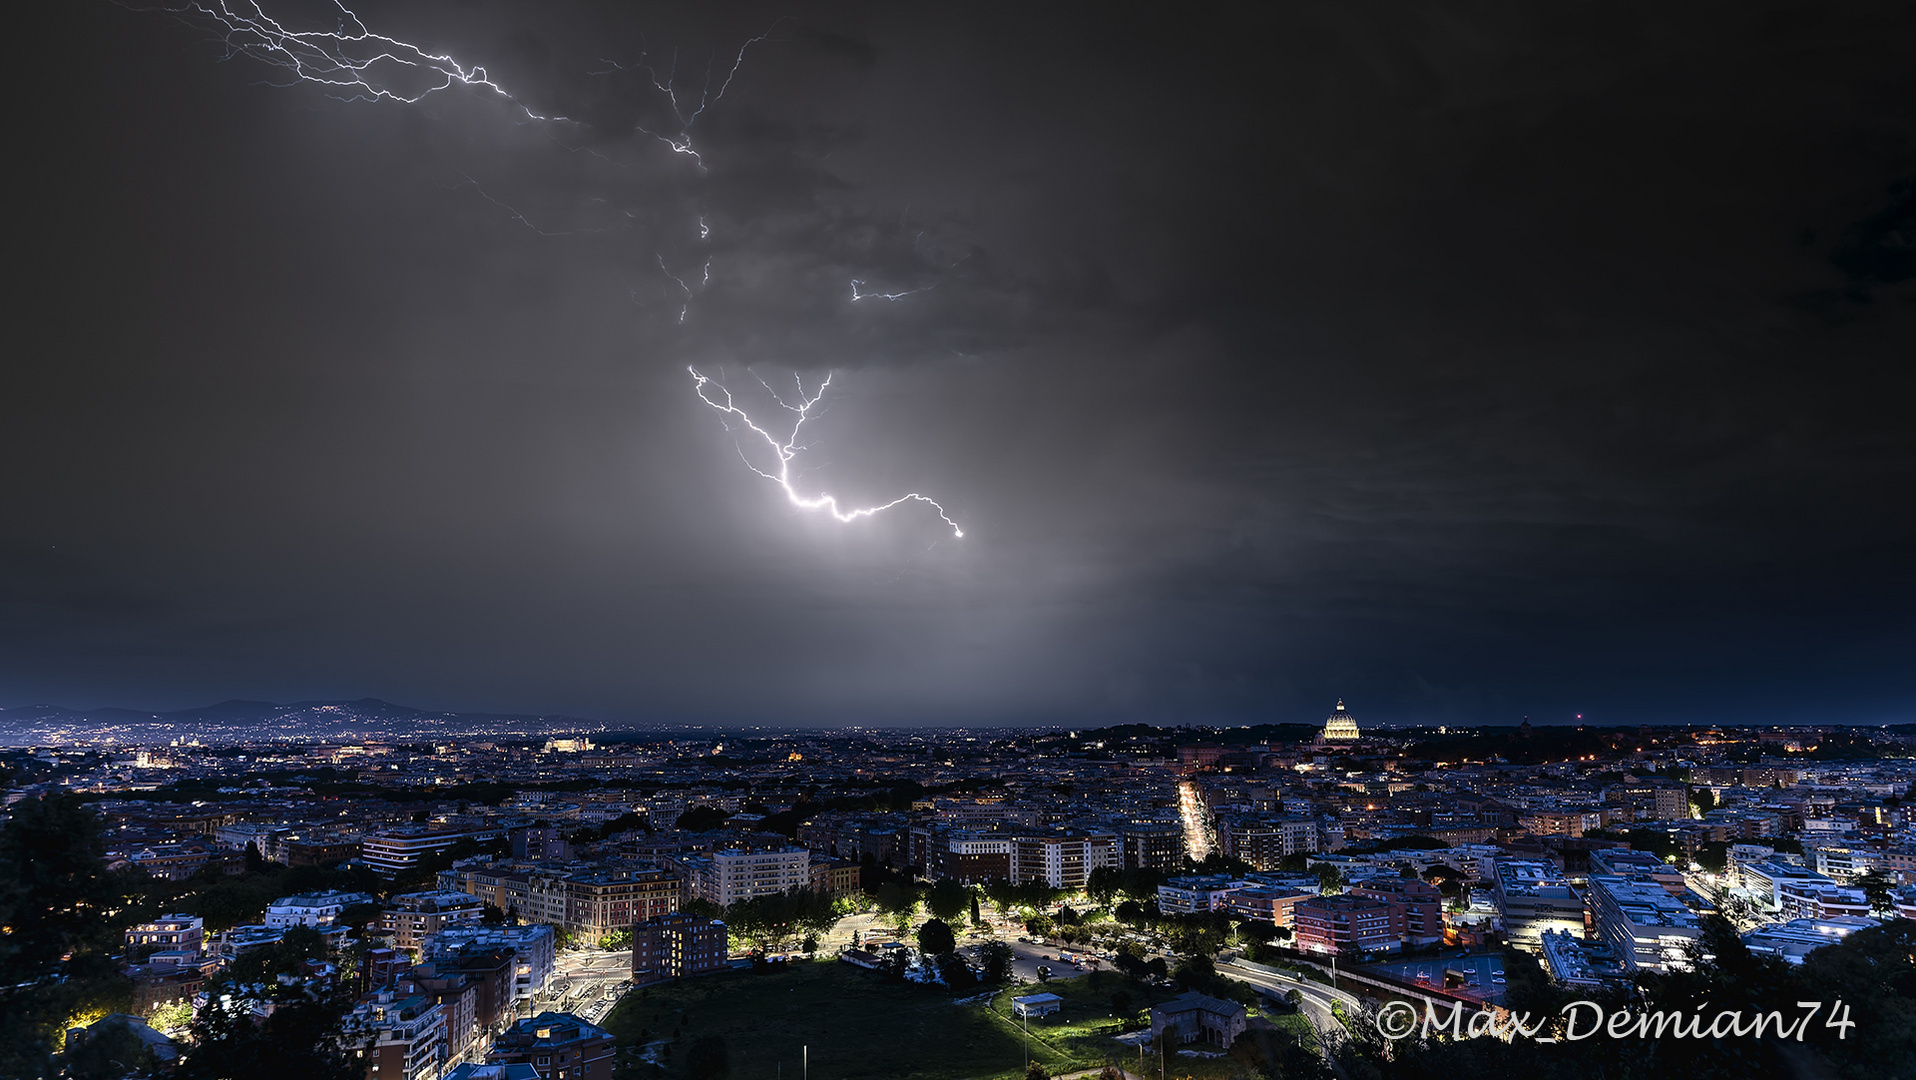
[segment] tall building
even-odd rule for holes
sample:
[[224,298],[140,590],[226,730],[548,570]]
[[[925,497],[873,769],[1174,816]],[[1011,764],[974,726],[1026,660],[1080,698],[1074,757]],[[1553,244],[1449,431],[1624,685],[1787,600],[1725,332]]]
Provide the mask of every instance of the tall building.
[[1309,897],[1297,903],[1294,910],[1296,948],[1306,952],[1336,954],[1396,951],[1402,947],[1402,911],[1390,901],[1350,894]]
[[1398,905],[1403,917],[1402,927],[1405,943],[1413,946],[1439,943],[1443,940],[1442,894],[1437,887],[1418,878],[1403,878],[1375,877],[1355,883],[1349,889],[1350,894],[1384,900]]
[[775,850],[716,850],[705,855],[686,858],[685,864],[691,875],[691,890],[695,896],[724,908],[743,900],[811,887],[811,852],[804,848],[788,847]]
[[1348,712],[1341,698],[1337,703],[1333,712],[1326,720],[1322,733],[1323,740],[1327,742],[1353,742],[1360,739],[1360,732],[1353,715]]
[[641,985],[728,968],[729,944],[728,929],[722,921],[697,918],[681,911],[651,919],[633,928],[632,968],[634,984]]
[[1084,888],[1093,869],[1118,866],[1118,843],[1114,834],[1076,831],[1063,831],[1049,835],[1025,834],[1017,836],[1012,843],[1010,880],[1019,884],[1037,881],[1055,889],[1078,891]]
[[1660,974],[1689,968],[1685,948],[1701,934],[1699,916],[1659,883],[1646,876],[1592,874],[1588,880],[1596,931],[1609,945],[1626,972],[1648,972]]
[[1169,874],[1182,871],[1186,856],[1186,845],[1183,824],[1177,820],[1145,820],[1126,821],[1116,829],[1120,851],[1121,869],[1150,868]]

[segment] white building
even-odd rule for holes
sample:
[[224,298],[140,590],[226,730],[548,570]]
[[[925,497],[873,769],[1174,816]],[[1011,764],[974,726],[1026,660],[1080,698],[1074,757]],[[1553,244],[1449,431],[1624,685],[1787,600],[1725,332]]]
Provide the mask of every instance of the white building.
[[717,850],[703,856],[685,859],[685,865],[690,870],[693,895],[724,908],[743,900],[811,887],[811,852],[796,846],[773,850]]
[[325,928],[333,925],[341,911],[353,905],[376,903],[375,898],[369,894],[354,892],[328,891],[283,897],[273,901],[266,910],[263,920],[265,926],[275,928],[298,926]]
[[1661,974],[1690,968],[1687,947],[1701,935],[1701,924],[1697,915],[1660,883],[1646,875],[1626,876],[1594,873],[1589,876],[1590,896],[1597,932],[1608,943],[1626,972],[1646,971]]
[[484,948],[507,947],[515,953],[513,992],[516,1000],[528,999],[543,989],[555,970],[557,934],[550,925],[508,926],[474,926],[447,927],[425,939],[423,950],[428,959],[435,959],[468,947]]
[[1881,925],[1876,919],[1856,917],[1840,917],[1829,919],[1801,918],[1760,927],[1742,936],[1742,940],[1752,953],[1775,956],[1793,964],[1800,964],[1808,953],[1826,945],[1836,943],[1859,929]]
[[1167,912],[1188,913],[1213,911],[1229,907],[1232,895],[1253,885],[1250,881],[1236,880],[1227,875],[1175,877],[1157,887],[1157,902],[1160,910]]

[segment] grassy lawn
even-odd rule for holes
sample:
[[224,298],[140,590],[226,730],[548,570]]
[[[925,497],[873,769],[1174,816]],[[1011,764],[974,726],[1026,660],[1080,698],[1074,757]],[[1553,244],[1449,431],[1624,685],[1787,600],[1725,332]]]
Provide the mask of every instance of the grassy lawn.
[[[1142,987],[1111,973],[998,990],[986,1001],[956,1005],[957,995],[939,988],[888,982],[882,976],[839,963],[816,961],[771,974],[731,973],[653,987],[630,994],[603,1023],[620,1041],[622,1061],[635,1057],[627,1048],[654,1044],[662,1070],[641,1063],[622,1068],[619,1077],[678,1077],[688,1047],[701,1036],[718,1035],[727,1042],[732,1077],[799,1076],[801,1047],[810,1046],[810,1074],[823,1080],[1014,1080],[1023,1076],[1024,1034],[1011,1012],[1011,998],[1043,990],[1066,999],[1060,1014],[1031,1022],[1030,1054],[1055,1074],[1114,1062],[1137,1070],[1138,1051],[1111,1039],[1126,1027],[1145,1028],[1147,1007],[1176,994]],[[1225,1080],[1248,1074],[1241,1060],[1174,1057],[1167,1075],[1205,1080]],[[1127,1021],[1113,1015],[1111,997],[1118,990],[1130,994],[1134,1015]],[[1303,1018],[1279,1014],[1267,1018],[1286,1030],[1309,1029]]]
[[[880,975],[840,963],[820,961],[766,974],[734,973],[688,979],[678,986],[665,984],[630,993],[602,1024],[620,1040],[622,1059],[631,1057],[624,1046],[669,1038],[669,1054],[659,1054],[665,1077],[675,1078],[690,1044],[703,1036],[718,1035],[726,1040],[732,1077],[800,1076],[801,1046],[810,1046],[810,1075],[825,1080],[953,1080],[1023,1076],[1023,1055],[1018,1035],[987,1009],[954,1004],[955,995],[940,988],[888,982]],[[619,1072],[620,1077],[659,1075],[648,1067]],[[1040,1060],[1065,1064],[1055,1053]]]

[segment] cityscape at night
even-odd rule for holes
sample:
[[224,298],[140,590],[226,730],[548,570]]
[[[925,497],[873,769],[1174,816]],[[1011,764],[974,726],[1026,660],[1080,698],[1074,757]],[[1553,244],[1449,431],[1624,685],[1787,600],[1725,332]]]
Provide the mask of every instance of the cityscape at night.
[[1916,1080],[1916,48],[1916,11],[1901,3],[1060,5],[431,0],[74,0],[16,13],[20,278],[0,385],[0,1080]]

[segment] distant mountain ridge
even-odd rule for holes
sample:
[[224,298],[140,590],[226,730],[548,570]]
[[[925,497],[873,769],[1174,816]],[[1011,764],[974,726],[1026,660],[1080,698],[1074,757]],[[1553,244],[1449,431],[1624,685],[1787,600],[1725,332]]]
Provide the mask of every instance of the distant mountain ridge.
[[128,741],[156,737],[215,736],[225,741],[245,733],[322,738],[337,734],[386,732],[396,735],[455,736],[482,732],[521,733],[561,730],[606,730],[603,722],[565,716],[430,711],[369,697],[352,700],[313,700],[285,703],[232,699],[194,708],[156,712],[113,707],[79,709],[47,703],[0,709],[0,740],[18,744],[23,739],[74,739],[74,727],[86,726],[93,736],[120,735]]

